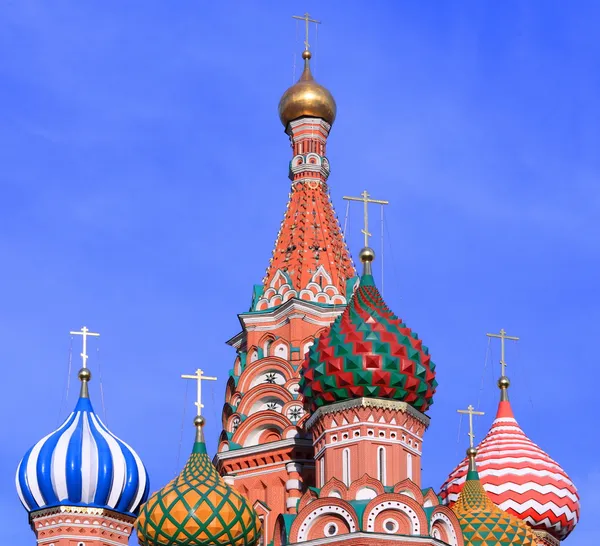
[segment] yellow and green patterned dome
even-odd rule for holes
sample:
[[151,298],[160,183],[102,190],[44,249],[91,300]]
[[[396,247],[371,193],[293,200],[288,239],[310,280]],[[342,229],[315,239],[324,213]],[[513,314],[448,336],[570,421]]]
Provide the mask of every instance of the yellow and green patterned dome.
[[467,452],[470,462],[467,477],[458,499],[453,508],[458,518],[463,534],[465,546],[536,546],[535,536],[527,524],[497,507],[487,495],[479,479],[475,464],[476,449],[470,448]]
[[216,470],[207,454],[202,429],[205,420],[198,416],[195,421],[197,428],[196,440],[192,453],[180,475],[163,488],[152,495],[142,507],[135,525],[140,546],[254,546],[258,541],[260,534],[260,522],[254,510],[242,496],[226,484]]

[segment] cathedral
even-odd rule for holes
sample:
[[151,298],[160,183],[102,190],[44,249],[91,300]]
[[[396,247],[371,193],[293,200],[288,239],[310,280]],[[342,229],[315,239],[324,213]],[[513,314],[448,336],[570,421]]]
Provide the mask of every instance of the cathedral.
[[[384,301],[371,272],[375,253],[368,243],[368,205],[375,202],[366,191],[356,199],[365,209],[364,243],[356,269],[329,196],[327,142],[336,117],[336,104],[331,92],[313,79],[308,39],[303,54],[304,68],[299,80],[282,95],[278,112],[291,146],[289,198],[264,280],[253,287],[250,309],[239,314],[240,330],[228,342],[236,356],[225,388],[221,432],[215,457],[208,455],[203,432],[202,385],[209,378],[200,370],[188,377],[197,382],[197,414],[188,431],[191,454],[181,471],[170,483],[151,483],[143,462],[133,448],[113,434],[94,411],[87,387],[94,374],[87,366],[86,339],[94,333],[82,328],[83,347],[79,402],[60,427],[39,440],[23,457],[16,470],[16,488],[39,546],[115,546],[128,544],[131,536],[142,546],[268,546],[344,544],[348,546],[400,545],[501,546],[558,546],[576,526],[580,511],[578,491],[564,470],[520,429],[509,400],[510,381],[503,372],[498,381],[498,410],[490,430],[478,444],[473,440],[472,421],[478,413],[469,405],[470,444],[462,461],[447,460],[449,476],[443,485],[421,483],[421,455],[427,447],[428,410],[436,395],[436,366],[426,344]],[[504,342],[511,338],[503,331],[492,336],[500,339],[504,371]]]

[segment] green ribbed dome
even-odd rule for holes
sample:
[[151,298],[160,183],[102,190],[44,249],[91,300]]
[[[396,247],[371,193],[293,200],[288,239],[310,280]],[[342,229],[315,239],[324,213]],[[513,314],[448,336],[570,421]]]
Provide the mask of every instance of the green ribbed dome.
[[142,506],[136,525],[139,542],[141,546],[253,546],[258,542],[260,531],[260,522],[254,510],[242,496],[226,484],[216,470],[206,452],[206,448],[199,427],[197,440],[192,453],[180,475],[150,497],[146,504]]
[[437,383],[435,379],[435,365],[431,360],[428,349],[411,329],[388,308],[376,287],[371,274],[363,274],[359,286],[344,312],[334,322],[328,330],[319,337],[311,348],[303,364],[300,390],[312,411],[325,405],[358,397],[383,398],[406,402],[424,413],[432,403]]

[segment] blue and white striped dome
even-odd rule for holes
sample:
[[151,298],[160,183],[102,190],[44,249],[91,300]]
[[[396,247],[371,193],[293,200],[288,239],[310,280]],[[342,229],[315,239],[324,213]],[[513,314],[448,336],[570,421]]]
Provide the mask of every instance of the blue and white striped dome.
[[147,498],[149,485],[147,472],[141,460],[131,447],[110,432],[95,413],[87,394],[87,387],[84,381],[82,392],[74,411],[58,429],[42,439],[29,450],[21,461],[17,470],[16,481],[17,490],[22,503],[29,512],[60,505],[106,508],[133,516]]

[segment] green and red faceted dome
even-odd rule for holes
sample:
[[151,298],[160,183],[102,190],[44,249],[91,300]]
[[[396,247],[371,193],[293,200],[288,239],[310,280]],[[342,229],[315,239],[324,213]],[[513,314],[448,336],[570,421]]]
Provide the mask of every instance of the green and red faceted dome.
[[361,278],[359,286],[344,312],[336,319],[329,329],[316,339],[303,364],[300,388],[306,404],[312,411],[329,404],[362,397],[381,398],[405,402],[424,413],[433,402],[433,397],[437,384],[435,377],[435,365],[431,360],[428,349],[411,329],[388,308],[376,287],[370,271],[370,262],[374,256],[372,250],[362,249],[361,259],[365,265],[365,272]]

